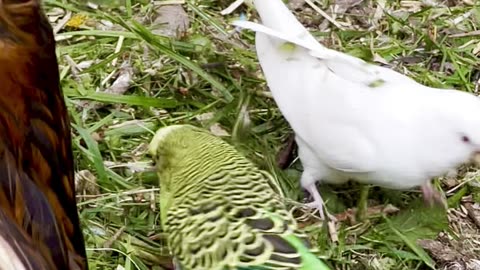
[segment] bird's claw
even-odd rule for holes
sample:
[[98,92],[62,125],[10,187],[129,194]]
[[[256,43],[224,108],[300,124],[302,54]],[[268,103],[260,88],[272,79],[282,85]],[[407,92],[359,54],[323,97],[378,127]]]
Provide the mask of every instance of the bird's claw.
[[421,190],[423,194],[424,200],[426,204],[431,206],[435,203],[437,203],[442,206],[445,207],[447,206],[446,203],[445,199],[442,194],[438,191],[434,189],[430,182],[427,183],[421,186]]
[[328,212],[328,211],[325,207],[325,213],[323,209],[324,205],[324,202],[321,196],[316,187],[315,183],[313,183],[305,187],[305,188],[310,194],[313,198],[313,202],[304,204],[310,208],[317,209],[322,220],[325,220],[325,214],[326,212],[328,218],[332,221],[336,222],[336,218]]
[[309,208],[313,209],[319,212],[319,215],[322,220],[325,220],[325,213],[327,217],[327,218],[332,221],[335,222],[337,221],[337,218],[333,215],[329,213],[327,209],[326,208],[324,212],[323,205],[324,204],[319,204],[318,202],[314,201],[315,202],[306,203],[305,206]]

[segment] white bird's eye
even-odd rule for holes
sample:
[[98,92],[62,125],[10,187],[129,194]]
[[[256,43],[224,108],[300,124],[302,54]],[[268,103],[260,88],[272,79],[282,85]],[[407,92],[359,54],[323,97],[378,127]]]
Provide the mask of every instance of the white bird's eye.
[[470,143],[470,138],[468,136],[464,135],[463,134],[461,138],[462,140],[462,141],[466,143]]

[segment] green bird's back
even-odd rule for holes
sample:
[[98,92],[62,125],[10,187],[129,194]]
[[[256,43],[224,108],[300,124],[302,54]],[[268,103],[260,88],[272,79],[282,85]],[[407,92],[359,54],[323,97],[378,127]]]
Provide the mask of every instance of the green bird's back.
[[150,152],[157,164],[161,190],[160,199],[161,218],[163,228],[168,235],[168,243],[171,251],[182,270],[191,269],[259,269],[314,269],[325,270],[329,269],[326,265],[310,252],[306,236],[297,230],[297,224],[282,202],[282,195],[277,183],[269,174],[258,169],[254,164],[237,152],[235,148],[204,130],[190,125],[176,125],[162,128],[157,132],[150,145]]

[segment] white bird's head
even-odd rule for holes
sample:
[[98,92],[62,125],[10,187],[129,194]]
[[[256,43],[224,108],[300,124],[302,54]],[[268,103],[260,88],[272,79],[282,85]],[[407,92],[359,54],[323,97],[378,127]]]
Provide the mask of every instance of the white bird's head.
[[480,98],[468,93],[452,90],[441,90],[445,91],[444,102],[441,102],[442,107],[438,108],[444,123],[440,123],[448,134],[446,138],[445,144],[451,143],[457,150],[459,154],[465,156],[467,160],[469,157],[478,164],[480,164]]

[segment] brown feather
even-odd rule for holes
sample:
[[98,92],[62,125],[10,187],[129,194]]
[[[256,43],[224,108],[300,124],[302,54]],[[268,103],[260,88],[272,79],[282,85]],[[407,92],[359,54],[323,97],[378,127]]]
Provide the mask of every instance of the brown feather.
[[[59,74],[52,29],[44,15],[39,1],[0,0],[0,250],[13,251],[24,265],[26,269],[87,269],[84,241],[79,222],[74,191],[73,166],[69,120],[59,81]],[[10,243],[9,247],[3,244]]]

